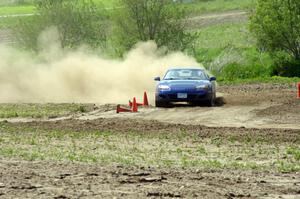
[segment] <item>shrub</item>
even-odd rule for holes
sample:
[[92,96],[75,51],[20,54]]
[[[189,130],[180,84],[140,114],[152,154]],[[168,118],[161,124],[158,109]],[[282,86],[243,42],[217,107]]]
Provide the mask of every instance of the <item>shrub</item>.
[[277,69],[274,71],[282,75],[295,76],[299,76],[300,60],[300,18],[299,20],[300,12],[300,0],[258,0],[257,6],[255,11],[251,17],[250,29],[257,39],[258,44],[261,48],[266,50],[274,54],[278,52],[283,52],[288,55],[288,60],[285,60],[277,62]]
[[87,44],[94,48],[103,47],[106,43],[107,31],[105,10],[98,6],[95,6],[92,0],[38,0],[36,3],[38,14],[36,15],[26,22],[22,21],[16,30],[18,42],[23,46],[30,49],[37,50],[38,48],[38,36],[46,29],[53,26],[57,28],[59,32],[59,38],[63,48],[74,48],[83,44]]
[[170,50],[183,50],[190,46],[196,37],[196,34],[186,31],[186,27],[187,23],[185,19],[186,15],[183,8],[175,4],[171,1],[161,0],[121,0],[121,4],[125,8],[114,13],[114,29],[115,39],[114,37],[115,44],[118,48],[119,54],[121,54],[132,48],[137,42],[152,40],[156,42],[159,48],[165,46]]
[[297,60],[285,53],[281,53],[276,53],[275,57],[274,55],[275,62],[274,60],[274,65],[273,69],[272,74],[277,76],[296,77],[300,77],[300,60]]

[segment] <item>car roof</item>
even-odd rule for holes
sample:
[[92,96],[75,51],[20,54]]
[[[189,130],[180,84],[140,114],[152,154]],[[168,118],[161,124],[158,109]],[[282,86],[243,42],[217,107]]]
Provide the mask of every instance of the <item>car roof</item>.
[[188,68],[183,67],[181,68],[177,67],[175,68],[171,68],[167,70],[199,70],[204,71],[206,70],[202,68],[198,68],[194,67]]

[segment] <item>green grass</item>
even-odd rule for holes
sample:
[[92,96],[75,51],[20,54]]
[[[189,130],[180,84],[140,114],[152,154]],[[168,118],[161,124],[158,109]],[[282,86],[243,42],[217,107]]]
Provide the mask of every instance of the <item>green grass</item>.
[[248,48],[253,46],[255,41],[253,37],[251,37],[248,27],[248,23],[226,23],[224,24],[220,24],[214,25],[207,27],[202,28],[198,30],[199,37],[197,39],[197,47],[200,48],[215,48],[213,49],[223,48],[229,46],[233,46],[236,48]]
[[287,149],[287,154],[293,156],[296,161],[300,161],[300,148],[299,147],[297,148],[295,147],[291,147]]
[[259,77],[264,81],[271,81],[270,77],[272,76],[273,66],[274,65],[273,60],[269,54],[265,52],[260,52],[256,47],[256,41],[249,31],[248,27],[248,23],[243,22],[241,23],[232,23],[218,24],[203,28],[198,31],[199,36],[193,50],[188,52],[192,55],[210,71],[214,75],[220,80],[227,82],[228,81],[240,81],[240,79],[251,79],[250,82],[260,80]]
[[188,11],[192,15],[197,15],[205,13],[215,12],[219,12],[233,10],[245,10],[253,8],[255,4],[255,0],[215,0],[199,1],[195,0],[195,3],[184,4]]
[[38,118],[51,117],[56,117],[68,115],[76,113],[80,113],[92,110],[93,106],[94,105],[84,104],[0,104],[0,118],[5,118],[26,117]]
[[[26,4],[21,5],[17,4],[18,5],[11,4],[13,5],[0,5],[0,16],[3,15],[23,14],[28,14],[35,13],[36,11],[36,9],[33,3],[29,2],[24,3]],[[99,5],[104,5],[105,8],[111,8],[118,7],[118,1],[116,0],[94,0],[95,4],[101,6]]]
[[0,6],[7,6],[22,5],[32,5],[35,0],[12,0],[14,1],[10,0],[1,0],[0,2]]
[[36,11],[35,6],[31,5],[25,5],[23,6],[1,6],[0,9],[0,15],[4,15],[19,14],[28,14],[35,13]]
[[182,168],[235,169],[258,170],[300,171],[299,162],[294,156],[296,144],[291,146],[287,143],[276,144],[263,142],[249,142],[245,137],[245,140],[235,141],[224,139],[221,142],[214,138],[207,138],[203,139],[196,134],[183,132],[167,134],[162,133],[132,132],[123,133],[95,131],[73,132],[67,129],[63,131],[18,127],[8,123],[0,123],[0,155],[4,158],[14,158],[32,161],[40,160],[96,163],[100,165],[147,166],[163,168]]
[[[228,23],[230,24],[223,24],[213,25],[208,27],[202,28],[198,30],[198,37],[195,44],[195,48],[193,54],[197,60],[205,65],[207,65],[224,56],[231,61],[235,59],[239,59],[240,54],[248,50],[249,49],[254,47],[255,42],[254,38],[250,34],[248,28],[248,23],[232,23],[234,24]],[[217,60],[220,61],[225,62],[228,60]],[[236,55],[236,51],[238,51],[239,55]],[[230,58],[226,55],[229,54]],[[223,64],[222,62],[217,64]]]
[[103,4],[105,8],[111,8],[118,7],[119,5],[119,0],[95,0],[93,1],[97,4]]
[[[195,3],[181,4],[183,6],[187,9],[187,12],[192,14],[193,15],[197,15],[210,12],[220,12],[224,11],[241,9],[243,10],[252,8],[254,5],[254,0],[216,0],[200,1],[195,0]],[[23,4],[18,4],[4,3],[0,4],[0,15],[12,14],[33,13],[35,12],[35,8],[33,5],[33,1],[25,1],[25,3]],[[109,8],[118,7],[119,1],[117,0],[95,0],[93,1],[97,4],[102,4],[107,8]]]
[[0,29],[7,29],[16,27],[18,24],[19,19],[17,18],[7,17],[9,18],[1,18],[0,21]]

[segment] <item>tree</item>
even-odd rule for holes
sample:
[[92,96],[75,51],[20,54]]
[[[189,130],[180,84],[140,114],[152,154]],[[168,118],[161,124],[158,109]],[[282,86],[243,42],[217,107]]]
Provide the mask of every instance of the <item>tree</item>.
[[105,46],[107,37],[106,26],[107,22],[105,10],[98,6],[95,6],[92,0],[40,0],[36,1],[37,15],[33,16],[28,22],[22,22],[17,30],[18,39],[23,46],[32,49],[37,50],[38,45],[38,41],[37,39],[41,32],[50,27],[54,26],[58,29],[60,42],[63,48],[73,48],[83,44],[87,44],[91,47],[96,48]]
[[124,9],[116,11],[119,12],[116,14],[114,19],[115,23],[114,29],[117,36],[117,44],[121,49],[121,53],[128,50],[139,41],[144,41],[153,40],[157,43],[158,47],[166,46],[170,50],[184,50],[190,45],[195,38],[195,35],[187,31],[186,24],[186,14],[182,8],[169,0],[121,0],[121,4]]
[[285,66],[284,68],[280,67],[285,70],[292,70],[288,73],[295,71],[296,75],[300,75],[299,70],[300,72],[300,0],[258,0],[256,9],[252,15],[250,25],[250,29],[254,34],[257,38],[258,44],[261,48],[265,49],[275,55],[279,53],[282,56],[283,53],[288,56],[284,64],[281,60],[281,65],[288,65],[287,61],[291,65],[290,69]]

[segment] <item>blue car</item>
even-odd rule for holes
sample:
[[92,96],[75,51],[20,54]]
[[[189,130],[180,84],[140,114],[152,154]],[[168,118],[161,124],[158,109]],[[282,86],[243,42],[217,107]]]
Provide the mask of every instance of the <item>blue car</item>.
[[216,97],[216,83],[215,85],[216,78],[208,75],[205,70],[197,68],[177,68],[168,70],[162,80],[158,77],[155,78],[155,81],[160,81],[157,85],[156,90],[155,101],[156,107],[165,107],[169,106],[173,102],[187,102],[191,104],[198,105],[204,102],[209,106],[214,106],[215,101]]

